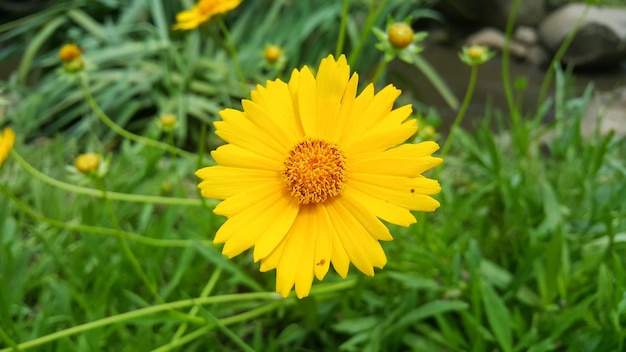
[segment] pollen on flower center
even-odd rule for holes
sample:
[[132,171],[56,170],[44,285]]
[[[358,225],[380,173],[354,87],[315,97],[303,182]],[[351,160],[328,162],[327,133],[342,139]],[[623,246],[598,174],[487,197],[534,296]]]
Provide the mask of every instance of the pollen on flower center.
[[341,194],[346,177],[345,157],[339,146],[333,143],[317,139],[307,139],[297,144],[290,152],[288,157],[284,162],[284,167],[281,174],[292,196],[296,198],[300,204],[319,203]]

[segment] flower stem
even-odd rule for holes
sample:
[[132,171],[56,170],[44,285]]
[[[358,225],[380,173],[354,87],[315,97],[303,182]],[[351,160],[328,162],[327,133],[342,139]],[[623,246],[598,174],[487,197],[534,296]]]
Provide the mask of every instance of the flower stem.
[[[446,157],[449,150],[457,128],[458,128],[464,118],[475,89],[477,79],[478,65],[471,66],[471,72],[467,90],[464,99],[452,125],[449,133],[445,143],[440,154],[442,158]],[[436,172],[437,176],[440,173]]]
[[347,23],[349,6],[349,0],[344,0],[343,4],[343,8],[340,26],[338,39],[336,48],[335,53],[335,58],[342,54],[345,37]]
[[[103,198],[104,196],[101,190],[86,187],[78,186],[60,181],[43,174],[31,165],[24,159],[13,149],[10,154],[24,169],[36,178],[43,182],[53,186],[70,192]],[[134,202],[172,205],[195,206],[202,206],[201,199],[193,199],[155,196],[134,194],[114,192],[107,192],[107,195],[110,200],[114,200]]]
[[144,284],[159,302],[163,302],[163,300],[157,292],[156,284],[152,283],[141,266],[137,258],[134,254],[122,232],[122,230],[112,205],[107,196],[107,192],[105,182],[102,178],[93,179],[101,190],[103,195],[103,199],[110,216],[112,222],[116,230],[116,232],[124,253],[138,275],[144,283]]
[[375,85],[376,85],[378,81],[381,77],[387,66],[388,62],[388,61],[383,59],[379,64],[372,78],[371,82]]
[[502,74],[503,86],[509,108],[509,112],[514,125],[518,124],[520,117],[519,109],[516,110],[511,86],[509,70],[510,54],[510,45],[512,33],[514,26],[515,18],[521,2],[520,0],[514,0],[506,25],[505,36],[505,44],[502,51]]
[[218,23],[226,41],[227,48],[230,53],[236,73],[239,79],[241,85],[243,96],[247,96],[248,92],[246,88],[246,83],[242,68],[238,58],[238,54],[229,32],[221,16]]
[[112,130],[121,136],[130,140],[141,143],[148,146],[178,154],[185,157],[192,158],[196,158],[195,154],[189,152],[168,144],[164,143],[142,136],[130,132],[118,125],[102,110],[93,97],[84,80],[81,80],[81,89],[89,105],[96,115]]
[[[218,266],[214,271],[206,285],[202,291],[199,297],[208,297],[215,286],[223,270]],[[182,325],[181,324],[169,343],[174,343],[181,338],[181,337],[185,332],[188,326],[188,322],[184,322]],[[193,306],[187,315],[190,316],[196,316],[200,308],[201,307],[197,306]]]
[[[27,205],[20,200],[4,186],[0,184],[0,191],[15,203],[18,208],[32,218],[40,222],[49,224],[54,227],[71,231],[75,231],[81,233],[90,233],[105,236],[117,236],[121,234],[127,239],[136,242],[155,247],[186,248],[194,246],[195,241],[191,240],[161,239],[151,238],[130,232],[95,226],[78,224],[76,225],[43,216]],[[197,242],[203,245],[210,246],[212,241],[206,240]]]
[[382,0],[376,7],[378,0],[372,0],[369,7],[368,14],[366,19],[357,44],[354,49],[350,54],[348,60],[349,66],[354,67],[357,60],[358,60],[360,52],[362,49],[376,21],[380,15],[385,6],[387,0]]

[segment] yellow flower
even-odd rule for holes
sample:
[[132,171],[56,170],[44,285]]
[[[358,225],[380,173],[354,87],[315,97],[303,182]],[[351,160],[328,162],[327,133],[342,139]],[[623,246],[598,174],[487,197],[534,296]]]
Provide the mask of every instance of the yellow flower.
[[64,44],[59,51],[59,59],[64,62],[69,62],[74,60],[80,57],[82,53],[82,50],[75,44]]
[[201,24],[207,21],[216,15],[228,12],[236,8],[244,0],[200,0],[192,9],[178,13],[176,17],[177,22],[173,27],[174,30],[190,30],[196,28]]
[[58,55],[63,64],[65,71],[72,73],[80,71],[84,68],[84,61],[82,55],[82,49],[75,44],[65,44],[59,51]]
[[173,128],[176,123],[176,116],[172,114],[164,114],[160,116],[159,121],[162,127],[168,129],[169,129]]
[[403,22],[397,22],[388,27],[388,40],[393,46],[399,49],[405,48],[413,42],[414,38],[414,32],[412,28],[407,24]]
[[82,173],[89,173],[94,171],[98,169],[100,162],[100,158],[98,154],[94,153],[85,153],[79,155],[75,160],[75,165],[76,169]]
[[350,78],[350,69],[343,54],[337,61],[331,54],[321,61],[316,78],[307,66],[293,71],[288,83],[278,79],[261,86],[251,93],[251,99],[242,101],[243,111],[227,109],[220,111],[222,121],[215,122],[216,134],[228,143],[211,152],[218,166],[201,168],[195,174],[203,180],[199,185],[203,197],[225,199],[214,209],[215,213],[229,218],[216,233],[214,243],[224,243],[223,254],[233,257],[254,246],[254,261],[261,261],[261,272],[276,269],[276,289],[285,298],[294,286],[299,298],[309,295],[314,275],[321,281],[332,265],[340,277],[347,277],[350,261],[361,271],[370,276],[374,275],[374,268],[382,268],[386,263],[386,256],[379,242],[393,240],[390,232],[380,219],[390,223],[407,226],[416,221],[410,210],[434,211],[440,203],[429,196],[441,191],[438,182],[420,175],[425,171],[441,163],[441,159],[430,156],[439,146],[433,142],[400,145],[417,131],[416,120],[408,118],[412,111],[411,104],[393,109],[394,102],[401,92],[390,84],[375,95],[373,84],[368,85],[357,97],[358,76],[355,72]]
[[0,168],[8,156],[9,153],[13,147],[15,139],[15,134],[11,128],[5,128],[0,136]]
[[264,56],[267,61],[271,63],[273,63],[277,62],[282,55],[282,51],[280,47],[276,45],[267,45],[264,51]]

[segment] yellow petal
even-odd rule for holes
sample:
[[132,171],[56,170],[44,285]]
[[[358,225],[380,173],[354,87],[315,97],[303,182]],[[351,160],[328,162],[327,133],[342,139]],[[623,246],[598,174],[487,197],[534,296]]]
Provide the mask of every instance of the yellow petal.
[[299,114],[294,106],[293,100],[289,88],[288,84],[280,80],[267,81],[267,87],[258,86],[256,90],[251,93],[252,100],[260,106],[270,116],[275,120],[277,127],[283,129],[285,134],[293,139],[300,140],[304,135],[303,129],[299,120]]
[[352,143],[347,143],[343,145],[347,157],[353,160],[358,159],[372,152],[382,151],[398,145],[402,143],[417,132],[417,126],[415,120],[409,120],[401,125],[388,128],[389,129],[382,129],[373,130],[369,133],[361,136],[357,139],[354,139]]
[[342,193],[342,197],[347,198],[349,197],[360,204],[370,212],[379,218],[390,223],[406,227],[416,222],[415,218],[407,208],[404,208],[362,192],[348,184]]
[[337,200],[337,202],[341,202],[345,208],[352,216],[356,220],[357,220],[370,235],[377,240],[390,241],[393,239],[387,227],[369,210],[358,202],[355,198],[348,196]]
[[298,90],[297,89],[298,99],[298,108],[300,119],[305,135],[313,137],[317,137],[317,123],[316,119],[317,115],[316,108],[316,81],[313,75],[306,65],[304,66],[299,75]]
[[374,276],[373,267],[382,268],[386,262],[386,257],[380,245],[363,227],[351,214],[339,200],[326,205],[331,220],[335,227],[337,235],[341,239],[341,244],[350,258],[350,260],[360,271],[369,276]]
[[332,237],[333,235],[331,223],[324,205],[317,205],[315,208],[315,213],[317,228],[314,255],[314,273],[318,280],[322,280],[328,271],[330,266],[332,251]]
[[415,177],[432,168],[440,164],[442,159],[429,156],[440,147],[436,143],[431,141],[416,144],[406,144],[384,151],[372,152],[359,158],[351,160],[349,168],[351,172],[360,173],[367,173],[384,174],[398,176]]
[[332,55],[330,55],[321,61],[316,77],[316,107],[317,117],[316,121],[317,125],[317,132],[319,137],[329,139],[336,128],[337,118],[340,110],[342,98],[349,80],[350,69],[347,64],[346,57],[342,54],[336,62]]
[[[231,218],[219,229],[215,239],[216,244],[222,242],[222,238],[228,238],[223,249],[222,253],[230,258],[250,248],[257,243],[260,238],[269,233],[276,234],[286,234],[294,221],[297,213],[292,211],[293,202],[289,199],[279,195],[275,197],[270,196],[265,200],[251,207]],[[227,226],[232,222],[236,222],[231,226]],[[223,231],[227,231],[230,233],[222,234]]]
[[[294,285],[302,265],[301,258],[304,246],[307,242],[305,237],[309,234],[309,229],[310,221],[309,216],[303,216],[303,214],[298,214],[288,234],[283,239],[286,243],[276,267],[276,289],[284,298],[288,295]],[[311,266],[311,283],[312,285],[312,279],[313,271]]]
[[423,177],[409,178],[384,175],[350,173],[349,178],[350,186],[366,194],[411,210],[424,211],[433,211],[439,207],[439,202],[429,196],[438,193],[441,189],[437,181]]
[[[293,131],[283,129],[280,125],[278,121],[275,120],[276,116],[271,115],[267,112],[259,105],[252,101],[248,100],[242,100],[242,105],[246,116],[251,122],[255,124],[258,130],[262,131],[285,150],[289,150],[299,140],[298,135],[294,135]],[[280,104],[284,104],[284,102],[280,102]]]
[[255,245],[254,252],[254,260],[255,262],[266,257],[276,249],[289,231],[295,220],[299,215],[300,206],[297,203],[291,196],[282,196],[276,207],[281,207],[282,214],[280,220],[277,220],[275,225],[273,223],[274,231],[266,231],[258,240]]
[[255,152],[270,159],[283,161],[289,150],[271,136],[265,133],[249,120],[243,112],[232,109],[225,109],[219,112],[222,120],[214,123],[216,130],[216,134],[225,141],[238,146]]
[[341,107],[336,119],[333,123],[335,127],[330,133],[329,139],[334,142],[338,143],[341,139],[353,126],[350,124],[349,115],[355,104],[357,88],[358,88],[358,74],[354,73],[347,84],[341,99]]
[[201,195],[207,198],[224,199],[237,194],[243,192],[260,184],[274,184],[275,180],[281,176],[275,172],[263,170],[239,168],[222,166],[213,166],[200,169],[194,174],[203,180],[198,186],[201,190]]
[[219,147],[214,151],[210,153],[216,163],[222,166],[229,166],[239,168],[246,168],[280,172],[283,166],[282,162],[280,161],[267,158],[258,154],[253,151],[231,144],[227,144]]
[[214,212],[215,214],[231,217],[259,203],[263,202],[269,198],[274,198],[278,196],[293,203],[297,204],[288,193],[282,181],[278,179],[272,181],[268,181],[251,187],[247,190],[227,198],[221,202],[215,207]]

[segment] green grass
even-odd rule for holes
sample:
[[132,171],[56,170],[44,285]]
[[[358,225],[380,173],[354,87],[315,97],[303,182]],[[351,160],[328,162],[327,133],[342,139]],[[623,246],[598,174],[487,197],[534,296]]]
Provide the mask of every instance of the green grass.
[[[2,165],[0,187],[0,351],[337,351],[621,351],[626,349],[626,150],[624,139],[611,135],[582,138],[579,125],[593,89],[573,93],[567,74],[557,68],[553,95],[533,114],[524,117],[515,105],[507,112],[488,111],[476,130],[457,129],[439,175],[441,208],[431,214],[416,214],[418,223],[408,228],[390,226],[395,241],[383,243],[389,264],[370,279],[352,267],[346,280],[331,272],[322,283],[315,282],[311,297],[281,299],[275,292],[274,272],[260,273],[249,252],[228,260],[210,240],[225,219],[210,212],[216,201],[199,199],[195,169],[212,162],[205,151],[219,144],[210,124],[223,107],[237,108],[243,93],[228,46],[217,24],[192,33],[172,33],[168,27],[180,7],[172,2],[138,1],[102,12],[101,5],[76,1],[41,12],[15,26],[1,25],[0,37],[23,38],[48,25],[64,29],[38,41],[14,41],[5,49],[30,53],[10,80],[1,82],[10,104],[5,122],[19,134],[13,155]],[[311,65],[336,49],[342,3],[318,8],[306,2],[273,1],[269,7],[249,0],[225,18],[248,88],[307,63]],[[361,35],[360,29],[371,9],[366,1],[352,1],[343,51],[349,54],[366,37],[355,67],[365,72],[384,55],[373,49],[373,35]],[[91,65],[86,74],[93,105],[77,80],[59,71],[55,56],[59,46],[70,39],[79,40]],[[97,184],[71,170],[75,156],[86,151],[102,152],[111,162],[105,181],[105,197]],[[262,68],[260,52],[269,41],[282,44],[289,56],[283,72]],[[373,22],[382,29],[389,13],[399,20],[411,12],[405,2],[389,0]],[[177,113],[180,125],[171,136],[160,131],[155,119],[164,112]],[[133,135],[120,135],[105,124],[98,108]],[[548,124],[542,122],[549,107],[557,118]]]

